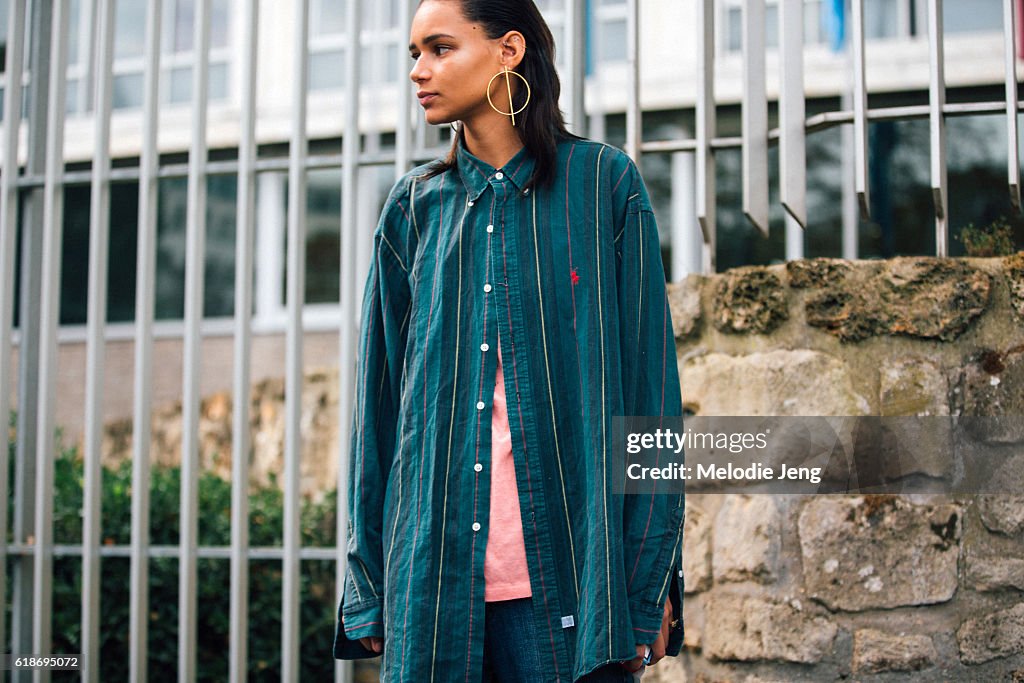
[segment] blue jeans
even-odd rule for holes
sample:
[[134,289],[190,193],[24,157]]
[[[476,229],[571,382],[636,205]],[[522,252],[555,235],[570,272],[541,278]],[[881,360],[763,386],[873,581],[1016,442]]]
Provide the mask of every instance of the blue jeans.
[[[483,682],[488,683],[529,683],[545,680],[551,673],[551,663],[549,658],[542,659],[533,622],[532,602],[531,597],[486,603],[484,660]],[[580,679],[575,683],[633,683],[632,675],[616,662],[601,667]]]

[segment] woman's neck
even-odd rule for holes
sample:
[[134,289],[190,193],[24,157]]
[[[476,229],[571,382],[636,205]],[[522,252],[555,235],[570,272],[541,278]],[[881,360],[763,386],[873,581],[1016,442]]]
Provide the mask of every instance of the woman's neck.
[[484,122],[462,123],[466,148],[473,155],[495,168],[500,168],[510,160],[524,146],[508,118],[502,116],[502,120],[489,120]]

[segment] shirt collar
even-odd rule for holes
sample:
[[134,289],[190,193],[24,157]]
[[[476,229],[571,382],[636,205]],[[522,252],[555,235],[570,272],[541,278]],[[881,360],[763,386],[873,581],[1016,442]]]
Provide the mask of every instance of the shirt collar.
[[458,169],[461,179],[467,190],[470,200],[475,200],[486,188],[489,183],[493,182],[498,183],[503,181],[496,177],[497,172],[501,172],[505,179],[509,179],[519,190],[523,190],[533,171],[535,161],[533,156],[524,145],[502,168],[497,169],[470,153],[465,147],[464,142],[460,141],[457,146],[456,155]]

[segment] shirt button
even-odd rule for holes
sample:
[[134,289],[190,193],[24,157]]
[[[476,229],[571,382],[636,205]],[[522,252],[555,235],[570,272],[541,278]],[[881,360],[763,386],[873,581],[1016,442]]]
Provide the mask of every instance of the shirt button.
[[478,472],[482,471],[483,467],[481,463],[477,463],[474,465],[474,469],[477,473]]
[[489,346],[486,342],[481,344],[480,348],[482,349],[480,350],[485,352],[489,350]]
[[530,188],[526,188],[524,191],[524,195],[528,195],[530,192]]
[[468,206],[472,207],[474,205],[474,201],[472,200],[470,200],[467,202]]
[[483,288],[485,292],[490,292],[492,288],[492,286],[488,283],[486,284],[485,284]]
[[483,410],[485,406],[484,402],[482,401],[478,401],[477,406],[476,406],[478,410]]
[[492,233],[494,228],[494,226],[493,225],[489,225],[485,228],[488,233]]
[[481,527],[481,526],[478,522],[474,522],[472,526],[473,531],[479,531]]
[[495,174],[495,178],[498,180],[502,180],[504,177],[503,173],[499,171]]

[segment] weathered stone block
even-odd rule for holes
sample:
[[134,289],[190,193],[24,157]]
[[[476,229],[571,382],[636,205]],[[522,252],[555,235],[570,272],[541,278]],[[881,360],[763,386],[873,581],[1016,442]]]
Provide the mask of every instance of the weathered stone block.
[[690,273],[679,283],[668,283],[667,291],[673,327],[674,338],[681,341],[690,338],[699,332],[702,318],[701,299],[701,290],[705,280],[702,276]]
[[750,580],[767,583],[775,580],[781,534],[779,512],[772,497],[768,496],[728,495],[716,516],[714,535],[716,542],[712,562],[716,581],[743,581]]
[[850,269],[849,262],[842,259],[826,258],[814,258],[789,261],[786,264],[786,269],[789,276],[789,283],[791,287],[800,289],[805,288],[814,288],[837,284],[843,280]]
[[719,331],[731,333],[770,333],[789,317],[785,292],[779,279],[774,273],[759,267],[745,267],[734,269],[720,275],[714,291],[714,311],[711,316],[714,324]]
[[1019,252],[1005,258],[1003,264],[1009,287],[1011,306],[1018,316],[1024,319],[1024,252]]
[[711,560],[712,551],[711,544],[711,518],[700,508],[694,505],[688,499],[686,503],[682,567],[684,572],[684,589],[687,594],[703,591],[711,587],[712,583]]
[[833,356],[821,352],[802,350],[781,350],[737,356],[718,353],[707,354],[686,360],[680,369],[684,403],[701,415],[730,415],[751,416],[774,415],[864,415],[870,412],[869,402],[855,390],[849,367]]
[[968,664],[977,664],[1001,657],[1024,654],[1024,603],[1019,603],[1014,607],[976,618],[966,620],[957,631],[957,636],[961,661]]
[[1008,535],[1014,535],[1024,530],[1024,496],[997,494],[984,494],[978,496],[977,501],[981,518],[984,525],[991,531]]
[[764,659],[808,663],[820,662],[830,650],[839,628],[827,618],[794,609],[790,605],[734,595],[716,595],[709,601],[707,613],[714,616],[706,621],[704,639],[704,654],[713,660],[731,660],[752,661]]
[[872,629],[858,629],[854,635],[852,667],[856,673],[877,673],[895,671],[917,671],[931,666],[937,657],[937,653],[931,638],[924,635],[895,635]]
[[960,400],[959,413],[966,416],[980,416],[984,419],[966,422],[971,437],[986,444],[1024,443],[1024,420],[1019,416],[1024,415],[1024,346],[1018,346],[1005,351],[984,350],[971,357],[961,372],[957,394]]
[[955,505],[914,505],[896,496],[871,495],[862,497],[813,499],[800,512],[798,525],[803,562],[804,583],[807,593],[832,609],[857,610],[938,603],[951,599],[957,588],[957,564],[960,547],[962,509]]
[[924,358],[910,357],[883,361],[879,371],[880,386],[879,395],[880,416],[949,416],[948,383],[946,377],[938,366]]
[[993,556],[989,557],[972,557],[968,558],[967,569],[967,582],[970,587],[979,591],[992,591],[1009,588],[1024,591],[1024,559],[1018,558]]
[[855,278],[849,277],[825,287],[818,293],[808,298],[805,304],[806,317],[809,325],[822,328],[845,341],[854,341],[877,335],[903,335],[925,339],[953,340],[962,334],[987,307],[991,291],[991,276],[963,261],[934,258],[897,258],[884,263],[876,274]]

